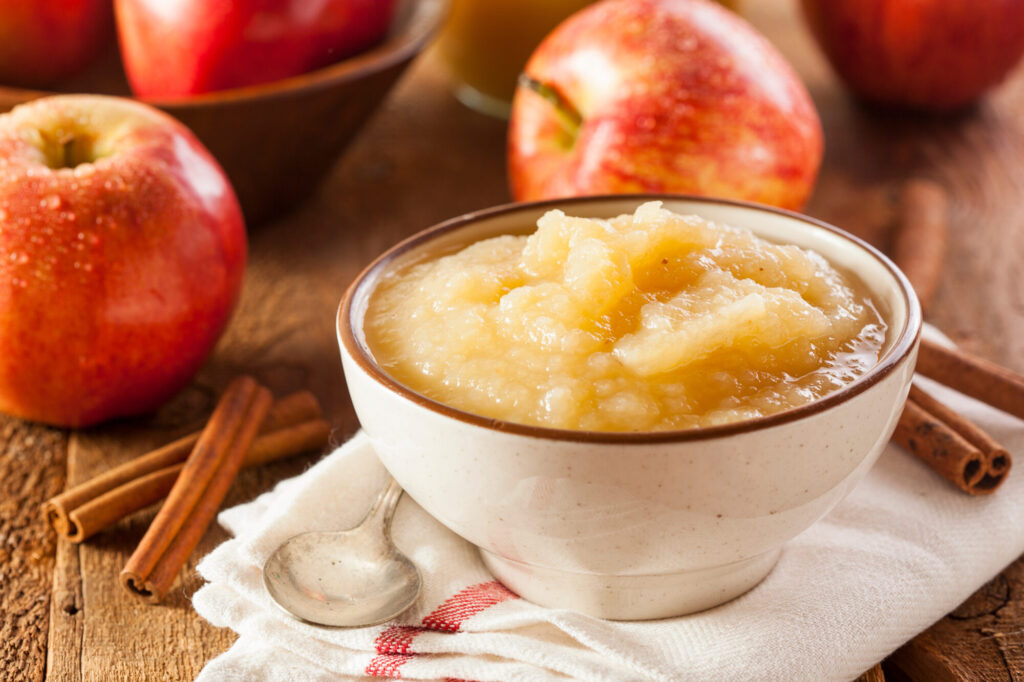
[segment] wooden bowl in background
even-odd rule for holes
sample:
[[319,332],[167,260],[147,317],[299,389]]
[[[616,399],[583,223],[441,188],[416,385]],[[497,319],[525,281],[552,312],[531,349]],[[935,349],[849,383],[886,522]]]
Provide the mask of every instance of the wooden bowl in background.
[[[194,131],[224,167],[234,186],[250,226],[280,215],[310,194],[380,103],[412,59],[420,53],[443,22],[449,0],[406,0],[400,2],[392,30],[383,42],[369,50],[313,72],[278,81],[173,100],[141,98],[179,119]],[[0,87],[0,113],[24,102],[58,92],[87,92],[131,96],[115,47],[85,74],[63,85],[57,92]]]

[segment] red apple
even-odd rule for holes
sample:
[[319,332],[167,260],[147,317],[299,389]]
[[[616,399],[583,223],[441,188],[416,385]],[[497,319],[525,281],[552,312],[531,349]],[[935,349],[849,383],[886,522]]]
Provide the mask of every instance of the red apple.
[[853,90],[869,100],[934,111],[952,110],[967,105],[1004,78],[1024,54],[1024,0],[803,0],[804,13],[815,36],[836,71]]
[[812,191],[824,149],[820,120],[805,88],[783,57],[742,18],[714,3],[703,0],[606,0],[584,9],[563,22],[538,47],[527,64],[514,100],[509,132],[509,177],[517,201],[578,195],[639,192],[679,192],[743,199],[799,209]]
[[111,418],[150,411],[185,385],[199,367],[223,330],[240,290],[247,249],[241,210],[223,171],[197,140],[181,123],[146,105],[112,97],[69,95],[35,100],[0,116],[0,411],[60,426],[83,426]]
[[73,75],[88,64],[105,44],[111,24],[111,0],[0,0],[0,84],[23,87],[42,88]]
[[207,0],[116,0],[115,7],[123,61],[134,94],[145,97],[174,97],[269,82],[316,69],[363,50],[381,40],[389,29],[395,8],[395,0],[234,0],[230,2],[211,2]]

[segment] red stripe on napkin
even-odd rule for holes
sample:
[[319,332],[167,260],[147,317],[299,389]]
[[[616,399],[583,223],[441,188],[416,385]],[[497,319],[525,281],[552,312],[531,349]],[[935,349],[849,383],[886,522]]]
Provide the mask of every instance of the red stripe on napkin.
[[401,678],[400,667],[406,663],[412,658],[412,655],[388,654],[375,656],[366,667],[364,671],[365,675],[378,677]]
[[407,654],[412,653],[409,649],[413,639],[418,633],[425,629],[421,627],[400,625],[388,627],[377,636],[374,643],[377,653],[382,654]]
[[377,654],[366,667],[364,673],[373,676],[401,678],[400,668],[417,654],[411,650],[412,641],[418,634],[429,630],[453,633],[458,631],[466,620],[492,606],[518,596],[496,581],[490,581],[466,588],[446,600],[422,620],[422,626],[396,625],[386,627],[376,638],[374,644]]
[[469,618],[492,606],[517,596],[502,584],[496,581],[491,581],[466,588],[447,600],[431,613],[423,619],[423,625],[429,629],[450,632],[458,631],[462,623]]

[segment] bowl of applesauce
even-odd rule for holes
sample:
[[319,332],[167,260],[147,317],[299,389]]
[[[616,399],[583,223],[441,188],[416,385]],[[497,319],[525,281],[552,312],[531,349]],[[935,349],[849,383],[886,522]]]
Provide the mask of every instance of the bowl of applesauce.
[[921,320],[917,299],[903,274],[877,250],[843,231],[802,215],[748,203],[673,195],[623,195],[574,198],[498,207],[466,215],[427,229],[386,251],[354,280],[339,309],[338,332],[345,377],[357,415],[383,463],[412,498],[443,524],[478,547],[485,565],[510,589],[536,603],[613,619],[654,619],[690,613],[721,604],[752,588],[772,570],[785,543],[831,510],[868,471],[893,432],[912,378]]

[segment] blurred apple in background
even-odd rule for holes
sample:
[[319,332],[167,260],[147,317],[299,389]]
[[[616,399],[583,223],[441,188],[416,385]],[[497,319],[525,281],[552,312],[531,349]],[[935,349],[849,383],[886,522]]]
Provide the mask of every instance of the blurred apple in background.
[[537,48],[527,65],[515,98],[509,130],[509,174],[513,193],[517,201],[576,195],[636,192],[677,192],[743,199],[790,208],[800,208],[811,193],[824,150],[820,120],[805,87],[782,56],[741,17],[706,0],[608,0],[582,10],[565,21]]
[[73,75],[87,66],[102,49],[111,33],[111,0],[0,0],[0,84],[28,88],[44,88]]
[[123,63],[134,94],[150,98],[184,96],[274,81],[326,66],[370,47],[384,38],[394,15],[396,0],[235,0],[231,2],[203,0],[115,0],[115,9]]
[[802,6],[812,32],[835,69],[850,88],[867,99],[883,103],[935,111],[951,110],[965,106],[1002,80],[1019,61],[1024,51],[1024,0],[803,0]]
[[244,224],[236,198],[221,169],[190,132],[174,119],[148,106],[125,99],[84,95],[41,98],[0,116],[0,411],[60,426],[81,426],[153,409],[185,385],[209,353],[226,324],[241,287],[247,249]]

